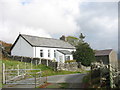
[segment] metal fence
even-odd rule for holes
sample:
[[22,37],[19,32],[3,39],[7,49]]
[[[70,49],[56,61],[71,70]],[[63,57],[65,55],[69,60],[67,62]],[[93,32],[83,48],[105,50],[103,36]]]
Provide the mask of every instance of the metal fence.
[[35,85],[36,88],[36,85],[39,85],[45,82],[47,80],[45,78],[41,77],[42,75],[41,69],[20,69],[19,70],[19,65],[17,65],[18,68],[14,69],[5,69],[5,65],[4,62],[2,68],[3,66],[2,70],[3,68],[3,76],[2,74],[3,78],[2,77],[3,81],[3,84],[18,84],[16,85],[24,84],[31,85]]

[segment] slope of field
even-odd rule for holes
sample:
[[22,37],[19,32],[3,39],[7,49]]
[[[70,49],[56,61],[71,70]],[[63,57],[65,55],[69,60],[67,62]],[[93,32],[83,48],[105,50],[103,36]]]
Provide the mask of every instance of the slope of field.
[[10,53],[10,49],[12,45],[13,44],[7,43],[5,42],[0,40],[0,45],[4,48],[6,52]]
[[30,63],[26,63],[26,65],[25,67],[25,62],[21,62],[13,60],[4,59],[3,61],[2,59],[2,63],[6,63],[5,64],[6,69],[16,69],[18,64],[19,64],[20,68],[21,69],[25,69],[26,68],[27,69],[31,69],[31,65],[32,67],[32,69],[37,69],[41,69],[42,72],[42,76],[46,76],[57,75],[69,74],[78,73],[82,73],[80,72],[66,71],[55,71],[51,68],[47,66],[41,64],[36,66],[37,65],[32,64],[32,65]]

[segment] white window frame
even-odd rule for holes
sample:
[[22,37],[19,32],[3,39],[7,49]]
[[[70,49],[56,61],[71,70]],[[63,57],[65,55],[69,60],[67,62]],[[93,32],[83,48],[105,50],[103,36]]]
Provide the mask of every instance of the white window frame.
[[48,57],[51,57],[51,54],[49,49],[48,52]]
[[43,49],[41,49],[40,52],[40,57],[44,57]]
[[54,58],[56,58],[56,50],[54,50]]

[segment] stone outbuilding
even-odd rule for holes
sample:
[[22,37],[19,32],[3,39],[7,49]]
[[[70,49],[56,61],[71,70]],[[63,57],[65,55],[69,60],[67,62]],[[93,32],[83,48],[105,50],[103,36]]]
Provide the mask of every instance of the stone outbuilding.
[[109,65],[107,64],[111,64],[113,67],[118,68],[118,62],[117,53],[112,49],[108,49],[104,50],[96,50],[95,52],[95,56],[97,61],[102,61],[103,63],[104,64]]

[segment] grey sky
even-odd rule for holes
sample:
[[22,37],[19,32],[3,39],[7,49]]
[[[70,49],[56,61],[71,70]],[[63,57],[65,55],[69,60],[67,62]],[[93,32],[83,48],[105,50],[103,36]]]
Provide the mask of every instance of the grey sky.
[[[8,42],[13,43],[17,36],[18,36],[19,32],[21,33],[39,36],[45,37],[49,37],[58,38],[63,34],[67,36],[69,35],[78,36],[80,32],[81,32],[86,35],[86,39],[85,40],[90,43],[91,46],[95,49],[103,49],[112,48],[116,50],[117,50],[117,43],[118,37],[117,39],[118,27],[118,3],[116,2],[87,2],[88,1],[86,0],[0,0],[0,33],[0,40],[2,40]],[[80,2],[82,1],[86,1],[86,2]]]
[[113,48],[116,50],[117,50],[118,37],[117,33],[118,35],[118,3],[108,2],[92,2],[88,3],[84,3],[80,6],[81,12],[84,15],[79,17],[81,18],[78,19],[78,25],[81,27],[81,31],[86,35],[86,41],[88,41],[91,45],[92,47],[96,49]]

